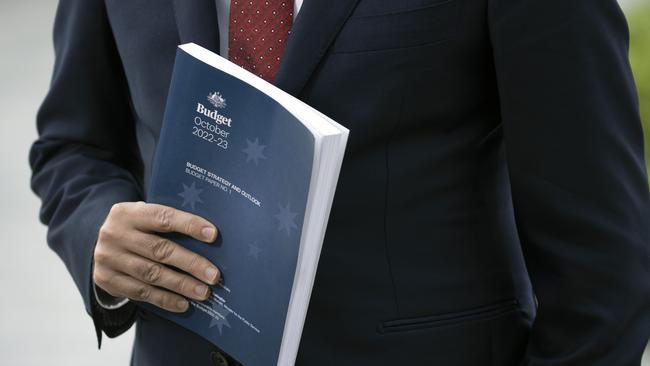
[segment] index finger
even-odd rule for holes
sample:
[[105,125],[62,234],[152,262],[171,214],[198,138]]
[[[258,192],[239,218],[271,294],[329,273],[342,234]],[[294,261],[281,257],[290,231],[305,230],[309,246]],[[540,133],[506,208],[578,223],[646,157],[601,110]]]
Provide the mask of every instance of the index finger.
[[176,232],[184,234],[205,242],[213,242],[217,236],[217,230],[214,225],[202,217],[164,205],[148,203],[139,207],[140,212],[134,222],[135,227],[143,231],[168,232]]

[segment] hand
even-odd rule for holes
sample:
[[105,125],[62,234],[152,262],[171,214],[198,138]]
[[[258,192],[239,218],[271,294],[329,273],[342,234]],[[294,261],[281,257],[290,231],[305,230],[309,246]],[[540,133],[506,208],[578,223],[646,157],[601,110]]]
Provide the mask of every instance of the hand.
[[[134,300],[147,302],[172,312],[185,312],[190,305],[185,297],[203,301],[208,298],[210,290],[206,284],[216,284],[220,276],[220,271],[205,258],[155,233],[178,232],[208,243],[214,242],[218,233],[214,225],[198,216],[166,206],[141,202],[122,202],[113,206],[100,230],[94,253],[93,279],[95,284],[113,296],[130,298]],[[173,266],[188,273],[179,273]]]

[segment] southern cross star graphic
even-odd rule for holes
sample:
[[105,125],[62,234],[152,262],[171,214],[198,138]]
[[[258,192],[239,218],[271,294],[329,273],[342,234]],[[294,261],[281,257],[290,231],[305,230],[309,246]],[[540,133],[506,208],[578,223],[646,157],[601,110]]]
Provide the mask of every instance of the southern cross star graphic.
[[241,150],[248,155],[246,161],[247,163],[252,160],[254,161],[255,165],[257,165],[259,159],[267,159],[267,157],[263,155],[263,151],[266,145],[260,145],[257,137],[253,142],[247,139],[246,138],[247,146],[245,149]]
[[288,202],[285,208],[281,206],[283,205],[279,205],[279,212],[274,216],[278,221],[278,231],[286,230],[287,236],[291,236],[291,230],[298,228],[295,222],[295,219],[298,214],[296,212],[292,212],[290,208],[290,204]]
[[221,316],[220,317],[221,313],[217,314],[217,318],[213,318],[210,323],[209,328],[214,328],[212,327],[217,326],[219,331],[219,334],[222,335],[224,325],[225,326],[231,329],[231,326],[227,320],[227,317],[228,313],[224,311],[225,315]]
[[192,182],[191,186],[188,186],[183,183],[183,192],[178,193],[179,196],[183,198],[182,208],[189,204],[192,209],[195,209],[195,203],[204,203],[199,196],[203,189],[197,189],[194,182]]
[[253,242],[255,243],[248,243],[249,249],[248,255],[254,257],[257,261],[258,259],[259,253],[262,252],[262,251],[257,244],[257,242]]

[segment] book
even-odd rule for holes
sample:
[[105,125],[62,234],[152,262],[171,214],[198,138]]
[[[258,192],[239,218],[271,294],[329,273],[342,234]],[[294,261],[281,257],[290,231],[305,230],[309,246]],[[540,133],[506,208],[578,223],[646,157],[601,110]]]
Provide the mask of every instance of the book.
[[201,302],[190,300],[189,311],[179,314],[165,311],[149,304],[142,304],[145,308],[202,336],[245,366],[293,365],[297,354],[323,240],[349,133],[347,129],[303,102],[262,79],[208,50],[190,43],[178,47],[160,136],[156,149],[147,198],[148,202],[170,206],[202,216],[216,225],[220,233],[215,244],[206,244],[180,234],[166,234],[176,242],[207,258],[221,270],[223,280],[213,287],[209,299]]

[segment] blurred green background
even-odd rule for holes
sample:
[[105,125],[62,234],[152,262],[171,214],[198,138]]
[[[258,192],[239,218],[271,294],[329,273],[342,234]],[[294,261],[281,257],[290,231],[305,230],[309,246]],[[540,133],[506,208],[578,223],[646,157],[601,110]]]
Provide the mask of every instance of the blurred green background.
[[640,1],[628,6],[625,10],[630,29],[630,58],[639,94],[642,121],[644,125],[645,151],[646,165],[650,171],[650,3]]

